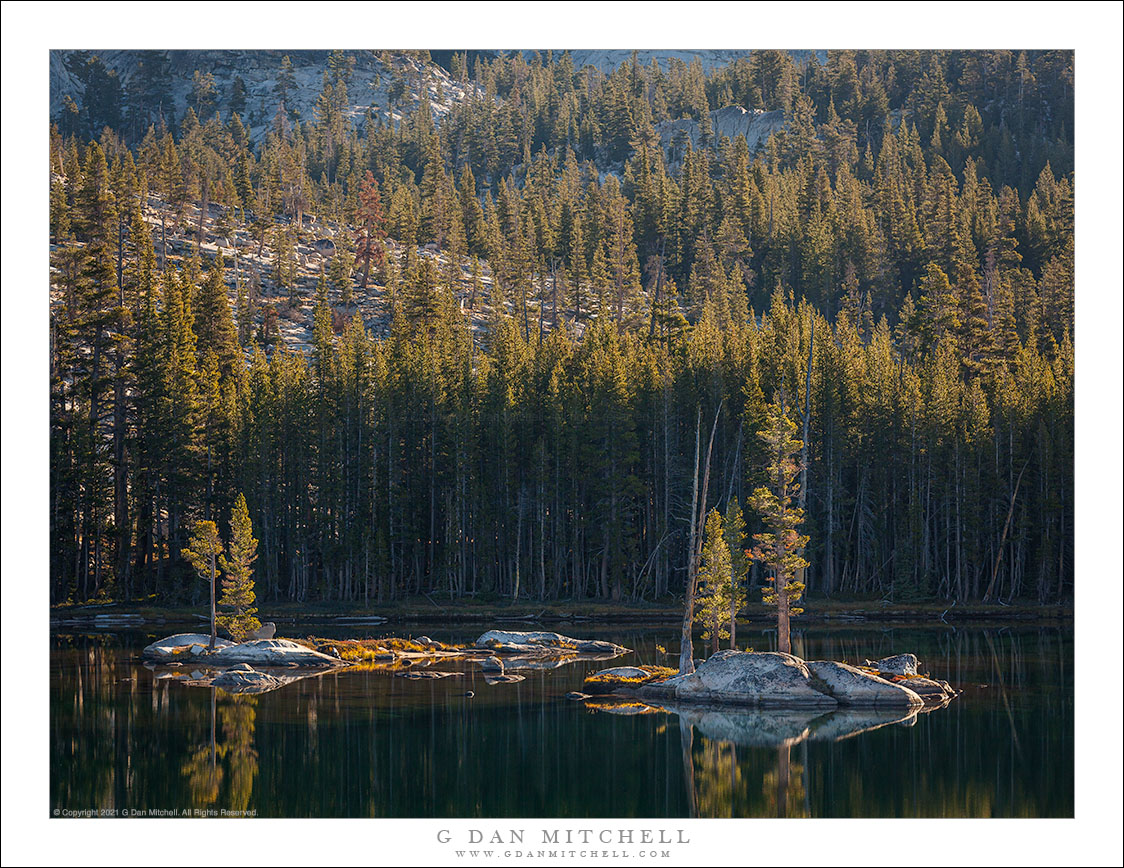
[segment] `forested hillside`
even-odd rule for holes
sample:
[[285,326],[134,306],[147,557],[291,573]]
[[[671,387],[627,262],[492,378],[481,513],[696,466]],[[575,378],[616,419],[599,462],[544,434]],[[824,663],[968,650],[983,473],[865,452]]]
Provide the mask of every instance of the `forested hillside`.
[[[805,500],[809,598],[858,593],[892,599],[1069,599],[1073,592],[1073,99],[1073,52],[838,51],[816,54],[757,51],[726,65],[628,60],[611,70],[576,67],[568,54],[465,54],[292,52],[250,83],[188,68],[191,52],[133,52],[112,67],[94,53],[53,53],[77,90],[62,96],[50,132],[51,348],[51,602],[154,596],[167,603],[201,599],[204,590],[181,555],[194,519],[222,520],[243,492],[260,545],[256,574],[259,600],[379,602],[414,594],[545,599],[653,600],[684,592],[698,429],[718,418],[706,511],[748,501],[767,464],[758,436],[769,404],[781,399],[807,445]],[[313,64],[321,84],[310,108],[289,96]],[[747,534],[761,529],[747,508]]]

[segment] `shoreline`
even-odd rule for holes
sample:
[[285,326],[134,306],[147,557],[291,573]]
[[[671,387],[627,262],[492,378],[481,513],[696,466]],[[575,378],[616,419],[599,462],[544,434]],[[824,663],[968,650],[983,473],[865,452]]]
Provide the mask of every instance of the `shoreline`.
[[[321,623],[325,625],[376,627],[398,623],[426,623],[473,624],[482,622],[508,624],[517,630],[519,624],[581,622],[604,625],[680,624],[683,610],[676,604],[619,604],[595,602],[545,604],[498,602],[443,605],[428,598],[417,598],[365,609],[348,604],[321,603],[308,605],[286,603],[262,608],[259,618],[279,624]],[[980,623],[990,621],[1009,623],[1072,622],[1075,613],[1072,603],[1043,605],[1017,602],[1012,604],[886,603],[876,600],[812,600],[794,624],[844,626],[875,622]],[[205,620],[198,606],[163,607],[121,602],[53,606],[49,611],[50,627],[76,626],[141,627],[149,624],[190,623]],[[758,613],[749,607],[738,616],[738,625],[751,628],[772,626],[775,622],[764,605]]]

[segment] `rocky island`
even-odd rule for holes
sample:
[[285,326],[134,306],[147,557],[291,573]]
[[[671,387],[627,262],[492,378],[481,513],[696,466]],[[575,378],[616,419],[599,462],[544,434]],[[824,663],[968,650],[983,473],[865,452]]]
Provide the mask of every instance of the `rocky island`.
[[[191,633],[176,634],[153,642],[143,649],[142,655],[152,668],[165,667],[156,678],[176,678],[189,686],[215,686],[234,693],[260,693],[278,688],[299,679],[349,667],[362,666],[413,679],[430,679],[457,676],[463,672],[434,669],[433,664],[461,661],[480,666],[487,684],[516,683],[525,677],[511,670],[528,669],[534,670],[553,669],[581,660],[592,661],[610,660],[630,650],[608,641],[577,639],[552,632],[485,631],[473,644],[455,645],[433,641],[430,637],[328,640],[311,637],[301,640],[273,638],[273,629],[268,629],[269,638],[252,638],[240,643],[217,637],[212,645],[209,634]],[[190,671],[170,672],[190,665]]]
[[803,709],[829,711],[838,708],[879,708],[907,710],[927,706],[943,706],[957,694],[948,683],[920,675],[916,655],[905,654],[860,666],[832,661],[806,661],[791,654],[772,652],[742,652],[730,650],[717,652],[691,673],[677,674],[655,668],[620,667],[595,673],[585,680],[585,693],[617,696],[624,700],[672,701],[679,704],[772,709]]

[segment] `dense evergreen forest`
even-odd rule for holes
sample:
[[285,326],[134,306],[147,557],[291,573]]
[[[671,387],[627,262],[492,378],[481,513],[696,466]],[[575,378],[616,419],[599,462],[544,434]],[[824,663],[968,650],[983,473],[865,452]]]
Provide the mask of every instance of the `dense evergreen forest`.
[[[194,519],[224,520],[243,493],[260,546],[255,576],[259,601],[341,601],[370,604],[422,593],[450,598],[658,600],[685,590],[699,420],[704,441],[717,414],[706,511],[748,501],[767,464],[758,435],[772,402],[781,400],[807,446],[802,496],[809,599],[853,593],[896,600],[1064,599],[1073,595],[1074,440],[1073,52],[831,51],[825,58],[765,50],[706,73],[698,62],[575,69],[568,55],[472,55],[378,54],[391,102],[386,111],[352,111],[352,56],[325,52],[320,93],[310,116],[291,109],[292,62],[280,60],[269,103],[195,70],[186,111],[169,110],[174,57],[145,51],[124,82],[93,53],[70,53],[66,63],[84,87],[51,125],[50,574],[52,602],[155,597],[163,603],[201,601],[205,590],[181,555]],[[784,123],[754,147],[716,122],[733,105],[748,124],[774,111]],[[308,334],[296,347],[283,338],[289,325]],[[760,519],[746,508],[746,534],[761,530]]]

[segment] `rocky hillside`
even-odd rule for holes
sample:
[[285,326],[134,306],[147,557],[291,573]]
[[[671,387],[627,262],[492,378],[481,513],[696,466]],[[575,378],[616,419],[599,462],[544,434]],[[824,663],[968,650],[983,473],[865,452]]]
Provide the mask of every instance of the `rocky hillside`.
[[[713,135],[717,138],[724,136],[732,139],[738,136],[744,136],[751,154],[758,146],[763,145],[773,133],[783,128],[785,122],[784,113],[780,111],[749,111],[739,106],[727,106],[710,112]],[[690,117],[658,124],[656,128],[665,149],[674,163],[681,158],[680,150],[688,137],[693,148],[699,147],[700,125]]]
[[[174,117],[181,117],[190,103],[194,71],[213,74],[218,93],[218,109],[225,115],[229,108],[236,78],[241,78],[246,88],[246,110],[243,119],[255,139],[272,124],[279,104],[275,91],[284,56],[291,60],[295,85],[288,101],[288,108],[305,120],[315,119],[315,103],[322,90],[330,52],[325,50],[185,50],[161,52],[168,56],[170,78],[168,87]],[[423,92],[427,94],[435,117],[440,117],[466,96],[466,84],[455,82],[441,66],[421,61],[409,54],[362,50],[348,53],[356,60],[347,90],[353,119],[362,119],[369,109],[385,118],[398,118],[418,103]],[[67,95],[80,102],[84,85],[66,64],[73,51],[50,52],[50,116],[60,116]],[[133,50],[90,50],[117,76],[126,92],[148,52]],[[391,98],[396,81],[402,94]]]

